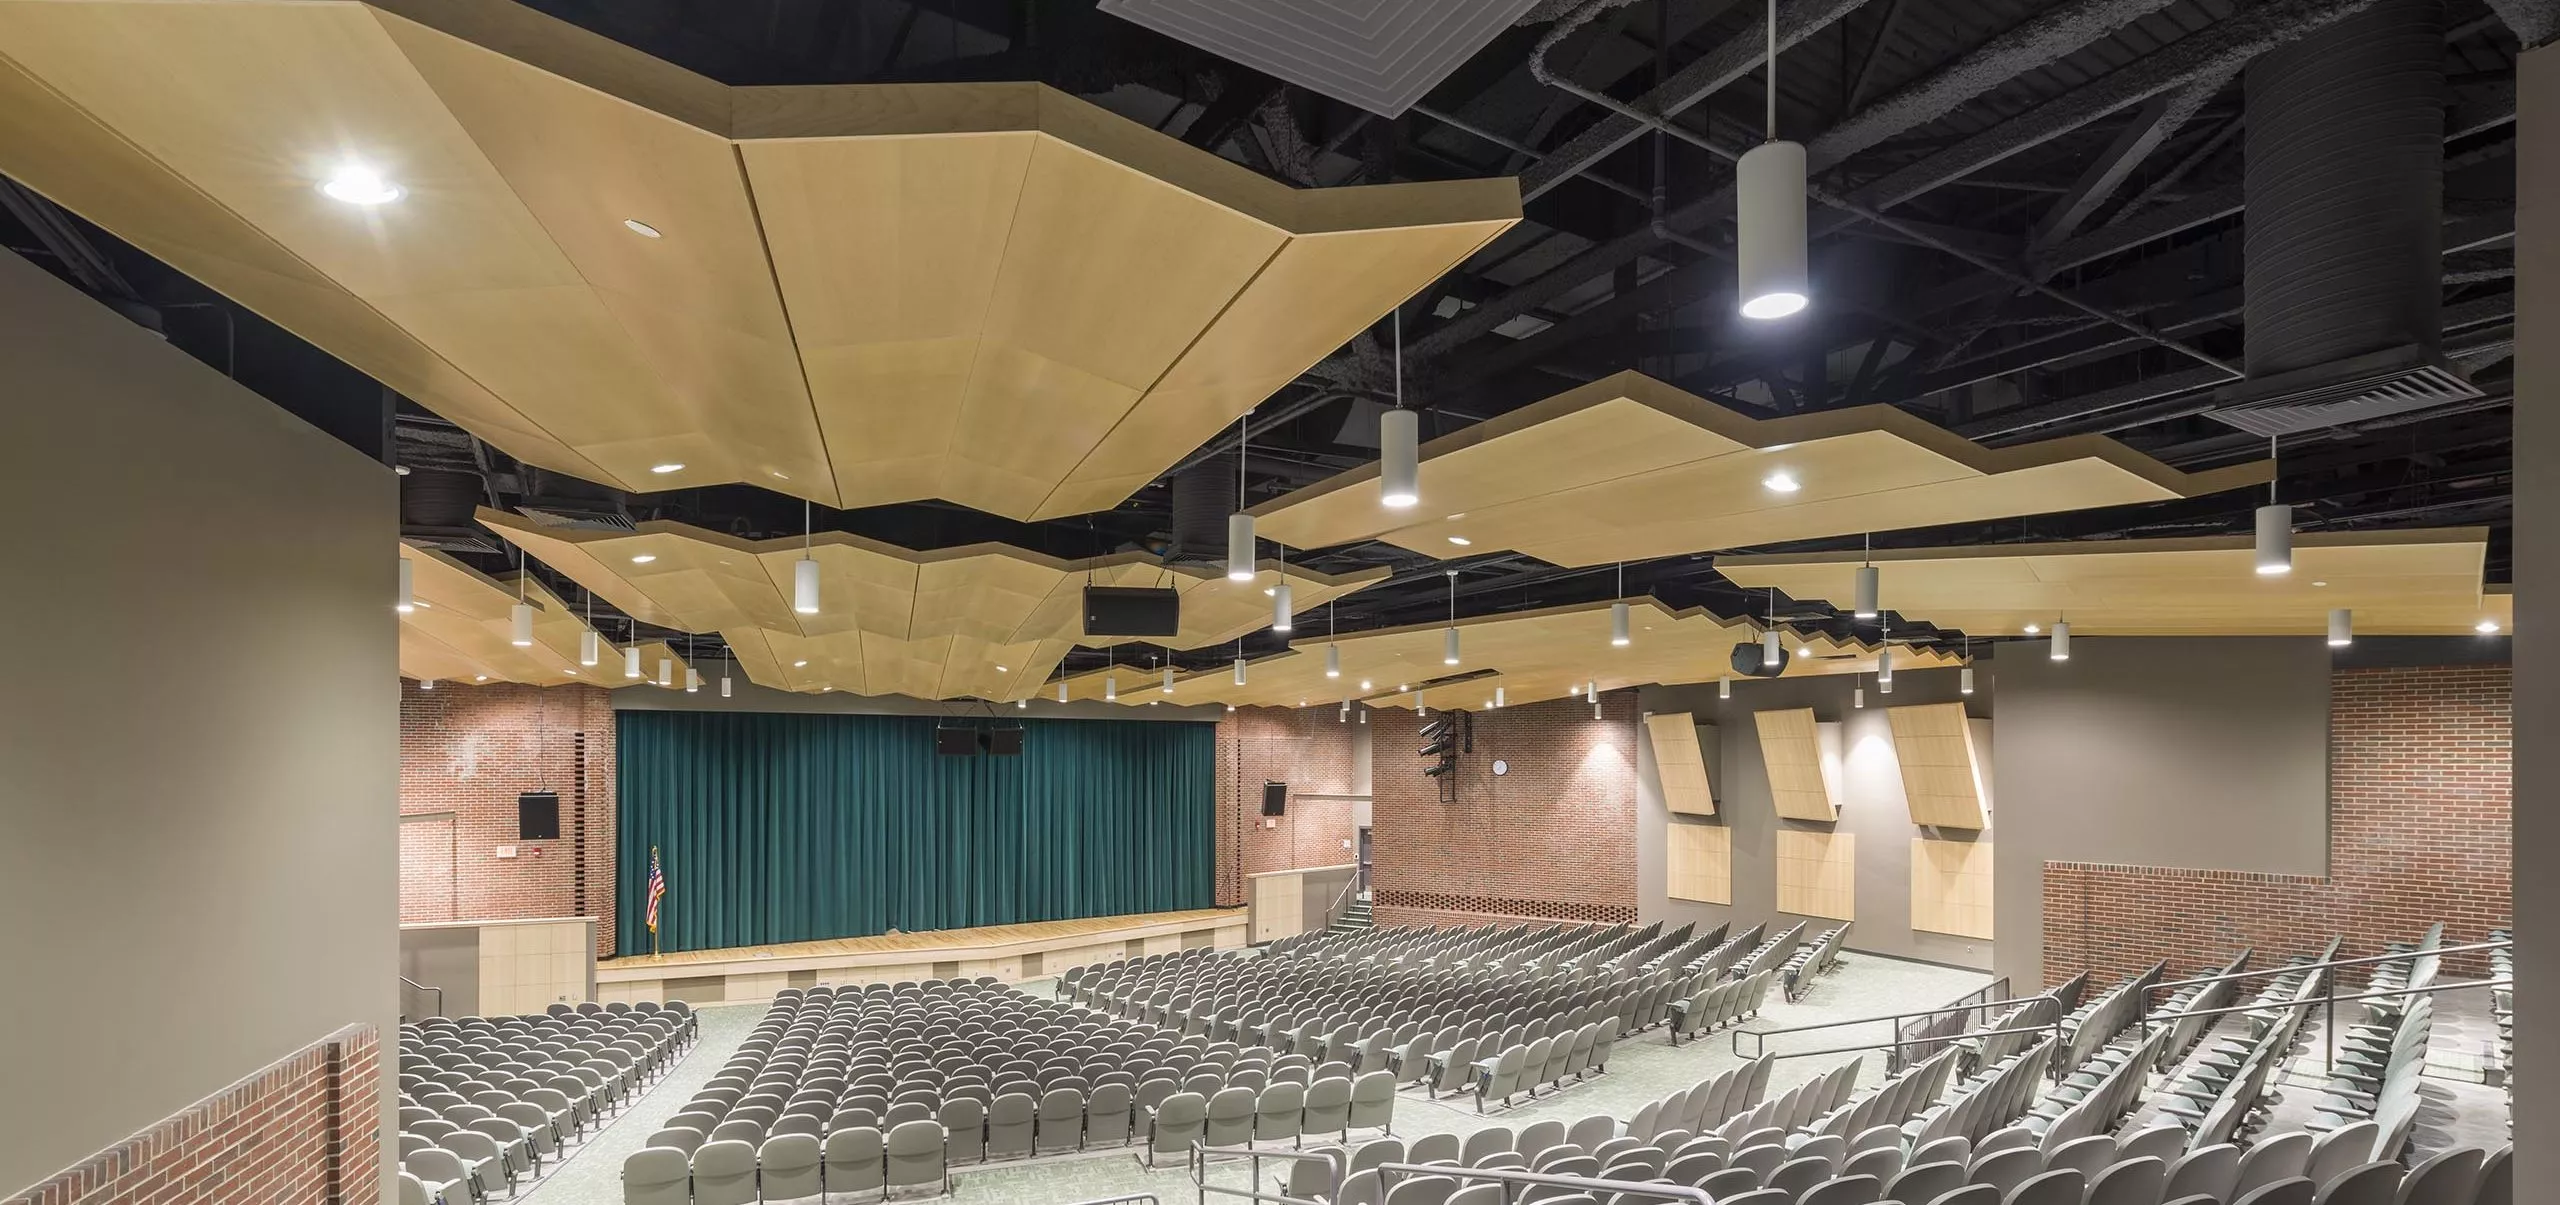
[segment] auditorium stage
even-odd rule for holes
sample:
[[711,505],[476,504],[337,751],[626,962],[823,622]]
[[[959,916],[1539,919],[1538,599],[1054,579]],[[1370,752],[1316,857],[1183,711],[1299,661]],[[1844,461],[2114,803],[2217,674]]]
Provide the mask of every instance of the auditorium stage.
[[1246,944],[1247,911],[1237,908],[1140,914],[640,956],[601,961],[595,966],[596,998],[600,1003],[679,1000],[692,1004],[767,1000],[784,989],[824,983],[868,983],[915,979],[992,976],[1006,983],[1052,975],[1078,965],[1190,948],[1240,948]]

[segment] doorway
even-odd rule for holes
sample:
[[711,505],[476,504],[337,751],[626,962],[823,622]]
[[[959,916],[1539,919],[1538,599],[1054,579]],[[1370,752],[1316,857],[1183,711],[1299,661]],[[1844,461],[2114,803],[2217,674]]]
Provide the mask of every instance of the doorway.
[[1364,900],[1371,898],[1372,845],[1372,829],[1366,825],[1357,829],[1357,897]]

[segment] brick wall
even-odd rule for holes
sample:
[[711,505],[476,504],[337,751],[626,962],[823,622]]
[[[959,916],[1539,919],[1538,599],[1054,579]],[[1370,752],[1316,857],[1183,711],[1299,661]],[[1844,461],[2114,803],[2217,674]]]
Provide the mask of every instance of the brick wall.
[[[1475,712],[1474,752],[1459,759],[1456,802],[1442,803],[1438,782],[1422,775],[1420,717],[1407,710],[1378,711],[1372,718],[1374,883],[1379,923],[1479,923],[1490,917],[1632,923],[1638,913],[1635,823],[1637,702],[1634,691],[1604,693],[1600,720],[1587,702],[1573,699]],[[1496,778],[1491,768],[1496,759],[1507,761],[1508,774]]]
[[[1355,745],[1358,722],[1342,723],[1336,708],[1245,707],[1229,714],[1218,724],[1216,841],[1217,847],[1216,900],[1222,906],[1242,905],[1244,876],[1301,867],[1338,865],[1354,860],[1357,850],[1344,845],[1357,837],[1353,803],[1347,799],[1301,799],[1313,795],[1347,796],[1356,788]],[[1291,801],[1286,814],[1267,826],[1259,811],[1264,782],[1289,782]]]
[[[607,690],[585,686],[462,685],[448,681],[427,692],[404,680],[401,698],[402,921],[595,917],[599,955],[614,949],[615,718]],[[519,843],[517,795],[538,790],[556,791],[561,797],[561,840]],[[494,856],[501,845],[517,846],[512,860]]]
[[371,1026],[351,1026],[279,1061],[9,1200],[8,1205],[344,1205],[372,1205],[379,1200],[379,1068],[377,1035]]
[[[2045,977],[2053,982],[2088,967],[2107,977],[2135,971],[2162,952],[2179,952],[2172,973],[2194,972],[2252,945],[2261,961],[2313,949],[2334,934],[2348,937],[2347,956],[2378,954],[2382,942],[2413,937],[2434,921],[2445,921],[2447,944],[2473,943],[2510,919],[2510,671],[2505,665],[2342,670],[2331,679],[2330,874],[2313,876],[2055,862],[2044,867]],[[2457,958],[2454,968],[2466,974],[2486,969],[2478,958]]]

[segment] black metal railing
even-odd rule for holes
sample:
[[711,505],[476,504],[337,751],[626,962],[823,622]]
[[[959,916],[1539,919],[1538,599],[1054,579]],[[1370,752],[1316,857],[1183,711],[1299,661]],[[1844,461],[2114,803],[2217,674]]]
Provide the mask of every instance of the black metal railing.
[[2010,981],[2003,977],[1949,1003],[1938,1014],[1897,1022],[1894,1029],[1895,1039],[1906,1044],[1893,1047],[1887,1053],[1886,1075],[1897,1074],[1905,1067],[1924,1060],[1949,1046],[1967,1030],[1989,1021],[1988,1006],[1993,1002],[2008,998]]

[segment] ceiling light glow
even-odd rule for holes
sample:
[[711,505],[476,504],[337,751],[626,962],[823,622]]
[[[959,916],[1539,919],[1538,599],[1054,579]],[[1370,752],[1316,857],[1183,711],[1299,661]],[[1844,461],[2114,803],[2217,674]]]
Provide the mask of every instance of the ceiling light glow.
[[1792,474],[1785,471],[1777,471],[1764,477],[1763,484],[1766,489],[1778,493],[1794,493],[1801,489],[1800,483]]
[[649,224],[636,219],[625,219],[623,223],[627,229],[644,237],[652,239],[658,239],[662,237],[661,231]]
[[654,474],[665,475],[680,471],[686,467],[683,462],[667,462],[653,465],[650,470]]
[[348,204],[371,207],[395,201],[404,196],[404,190],[381,175],[377,170],[363,164],[346,164],[339,167],[319,185],[320,192],[332,199]]

